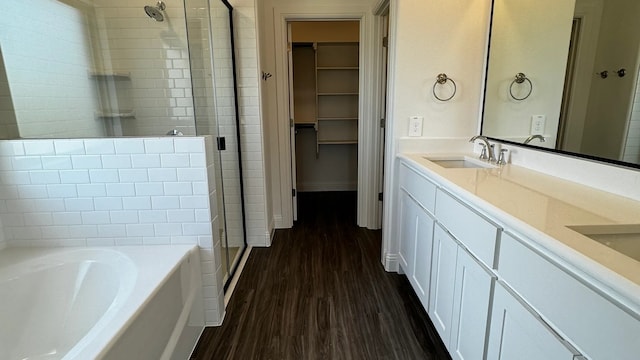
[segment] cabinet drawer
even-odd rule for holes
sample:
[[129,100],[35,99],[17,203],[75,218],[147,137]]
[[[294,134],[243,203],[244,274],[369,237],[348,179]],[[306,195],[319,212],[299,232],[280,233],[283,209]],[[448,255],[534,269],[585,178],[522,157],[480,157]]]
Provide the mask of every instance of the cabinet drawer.
[[493,266],[498,232],[500,229],[494,224],[460,202],[444,191],[438,189],[437,194],[436,208],[435,212],[437,220],[459,241],[475,256],[491,269]]
[[527,305],[500,283],[495,286],[493,301],[493,308],[488,343],[487,360],[500,359],[537,360],[543,359],[548,360],[561,360],[580,359],[579,354],[542,321]]
[[501,241],[498,268],[498,274],[505,282],[525,299],[544,318],[588,357],[594,359],[637,359],[640,352],[638,337],[640,333],[640,321],[635,317],[621,308],[563,269],[559,267],[506,232]]
[[424,208],[432,214],[434,213],[435,200],[436,194],[436,185],[415,171],[411,169],[401,162],[399,174],[400,187],[404,189]]

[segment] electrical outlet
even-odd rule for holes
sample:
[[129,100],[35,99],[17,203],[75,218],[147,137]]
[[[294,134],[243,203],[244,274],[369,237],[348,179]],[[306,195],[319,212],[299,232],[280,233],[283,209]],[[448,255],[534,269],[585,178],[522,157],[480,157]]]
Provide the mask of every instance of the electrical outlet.
[[409,127],[409,131],[408,136],[413,137],[417,137],[422,136],[423,120],[425,119],[421,116],[412,116],[411,118],[410,116]]
[[544,115],[532,115],[531,126],[530,131],[530,135],[543,135],[544,133],[546,120],[546,116]]

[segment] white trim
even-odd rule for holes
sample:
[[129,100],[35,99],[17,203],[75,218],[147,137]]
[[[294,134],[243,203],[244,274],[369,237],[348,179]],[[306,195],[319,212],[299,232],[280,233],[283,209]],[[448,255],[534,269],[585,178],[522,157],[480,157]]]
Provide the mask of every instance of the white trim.
[[400,268],[398,258],[398,254],[394,254],[388,253],[389,254],[384,254],[384,259],[383,264],[386,272],[400,272]]
[[274,215],[273,220],[274,227],[272,227],[273,231],[275,231],[275,229],[291,227],[285,225],[283,219],[281,215]]
[[396,75],[394,69],[396,61],[396,44],[395,40],[396,32],[397,0],[391,0],[389,11],[389,18],[388,67],[389,71],[387,75],[387,95],[389,100],[387,104],[386,114],[387,124],[385,131],[386,142],[385,145],[385,161],[384,188],[385,200],[383,204],[382,237],[382,242],[381,261],[387,270],[392,269],[387,260],[387,254],[393,254],[397,252],[391,248],[395,245],[394,236],[397,232],[393,226],[395,221],[393,221],[396,197],[395,188],[395,181],[396,165],[395,152],[397,140],[395,138],[395,126],[392,116],[395,106],[393,99],[395,94],[395,90]]
[[[316,6],[300,6],[274,7],[273,17],[275,60],[276,74],[288,74],[286,64],[287,22],[297,20],[360,20],[360,73],[359,86],[360,90],[358,130],[359,141],[358,146],[358,209],[357,222],[359,226],[376,228],[377,190],[377,177],[369,174],[376,174],[379,169],[377,158],[378,140],[376,133],[378,121],[372,121],[376,100],[374,87],[370,86],[370,82],[377,82],[379,77],[374,66],[374,54],[373,19],[368,6],[348,6],[329,10],[325,8],[320,9]],[[289,129],[288,82],[287,76],[276,76],[277,110],[277,133],[279,154],[280,192],[282,203],[280,227],[293,227],[293,208],[291,192],[292,187],[291,166],[291,141],[283,141],[289,137]]]
[[274,231],[266,231],[265,234],[265,245],[266,247],[270,247],[272,243],[272,239],[273,237]]
[[378,4],[374,7],[373,12],[374,15],[378,16],[382,16],[386,14],[388,14],[390,5],[390,0],[379,0]]

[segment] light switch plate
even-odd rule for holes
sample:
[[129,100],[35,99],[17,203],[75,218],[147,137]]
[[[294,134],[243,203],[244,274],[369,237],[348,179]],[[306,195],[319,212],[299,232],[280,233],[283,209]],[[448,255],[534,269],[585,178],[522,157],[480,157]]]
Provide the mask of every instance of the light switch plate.
[[531,135],[543,135],[544,133],[545,126],[546,120],[546,115],[532,115],[530,134]]
[[409,120],[409,129],[408,136],[413,137],[417,137],[422,136],[423,120],[425,119],[421,116],[412,116]]

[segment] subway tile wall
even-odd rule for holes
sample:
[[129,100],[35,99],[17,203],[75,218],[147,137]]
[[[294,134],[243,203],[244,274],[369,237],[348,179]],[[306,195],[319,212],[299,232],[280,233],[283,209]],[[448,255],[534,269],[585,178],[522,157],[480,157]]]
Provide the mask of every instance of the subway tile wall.
[[12,98],[11,97],[11,93],[1,48],[0,50],[0,139],[13,139],[18,137],[18,130],[16,116]]
[[[192,57],[192,70],[189,63],[188,46],[200,42],[208,47],[206,34],[201,33],[198,39],[187,39],[184,12],[181,2],[167,4],[164,22],[156,22],[146,16],[143,9],[147,2],[140,0],[95,0],[93,8],[76,8],[54,1],[54,8],[42,7],[39,0],[25,0],[8,6],[17,16],[3,16],[0,23],[18,19],[43,19],[32,25],[30,21],[15,21],[14,29],[1,33],[9,39],[3,40],[3,52],[11,43],[21,46],[20,39],[7,34],[18,33],[35,33],[38,27],[62,26],[65,32],[47,28],[47,32],[72,36],[77,44],[68,49],[53,44],[55,37],[48,43],[52,53],[70,55],[73,60],[61,59],[63,70],[81,69],[80,74],[47,74],[49,67],[40,47],[33,45],[33,52],[19,61],[26,66],[18,73],[25,78],[24,97],[15,97],[17,103],[33,113],[34,122],[23,130],[23,136],[48,137],[89,137],[111,135],[137,136],[142,135],[163,135],[174,127],[188,135],[195,132],[191,85],[198,105],[199,88],[210,99],[214,95],[217,102],[211,106],[220,122],[220,135],[226,135],[230,149],[236,147],[233,122],[232,79],[225,70],[230,66],[230,51],[221,40],[228,38],[226,21],[219,21],[228,14],[219,1],[210,1],[214,37],[215,93],[210,78],[209,61]],[[235,17],[241,130],[246,204],[247,238],[250,245],[264,246],[270,243],[266,217],[265,179],[261,124],[259,115],[258,78],[255,3],[247,0],[235,8]],[[237,153],[228,151],[222,154],[222,164],[229,181],[223,182],[228,204],[228,232],[232,242],[241,239],[240,199],[238,186]],[[58,101],[43,101],[38,93],[33,93],[33,79],[40,79],[47,78],[47,88],[64,96],[53,97]],[[198,134],[216,134],[209,118],[199,116],[196,123],[199,128]],[[51,103],[60,108],[59,112],[41,109],[43,103]],[[132,117],[108,118],[109,113],[132,113]],[[58,90],[61,84],[69,85],[74,94]],[[78,121],[59,128],[63,118]],[[0,102],[6,103],[9,97],[2,98],[4,93],[0,84]],[[202,29],[206,28],[206,14],[202,14]],[[14,122],[8,117],[3,117],[10,127]],[[43,11],[42,16],[34,16],[33,11]],[[44,117],[54,122],[43,124]],[[63,75],[64,81],[56,80]]]
[[634,102],[632,106],[632,111],[624,150],[623,161],[640,164],[640,77],[638,77],[636,85]]
[[237,57],[239,114],[243,144],[242,154],[243,160],[247,230],[247,242],[253,246],[270,246],[271,242],[269,225],[267,217],[265,165],[262,126],[260,114],[259,82],[260,82],[258,63],[257,37],[256,30],[257,26],[255,1],[233,1],[235,15],[234,19]]
[[[56,1],[25,0],[5,3],[0,21],[0,40],[4,65],[0,69],[5,74],[0,76],[8,78],[11,84],[11,105],[5,100],[0,103],[0,109],[3,113],[2,127],[10,126],[12,121],[3,114],[12,113],[11,117],[18,118],[20,137],[91,137],[104,135],[104,123],[95,117],[95,112],[98,105],[96,90],[93,80],[89,75],[93,65],[91,43],[85,35],[91,24],[87,9],[71,6],[63,2]],[[13,126],[11,135],[3,135],[2,138],[16,138],[18,129]],[[3,91],[0,84],[0,97],[8,96],[7,89]],[[42,34],[46,34],[45,42]]]
[[95,246],[192,244],[200,246],[207,326],[220,324],[224,311],[222,273],[220,257],[220,239],[217,231],[211,231],[218,228],[217,205],[213,157],[213,142],[211,137],[137,138],[50,140],[9,140],[0,142],[0,220],[4,226],[4,243],[9,246]]
[[104,112],[124,113],[133,111],[134,117],[115,119],[114,135],[136,136],[145,135],[163,135],[174,128],[187,135],[195,135],[194,113],[185,13],[182,1],[165,1],[164,21],[158,22],[148,17],[143,10],[145,5],[155,5],[155,3],[143,0],[94,0],[96,24],[93,34],[93,47],[96,71],[106,74],[117,73],[127,75],[116,77],[103,76],[101,80],[108,94],[102,94],[101,102]]

